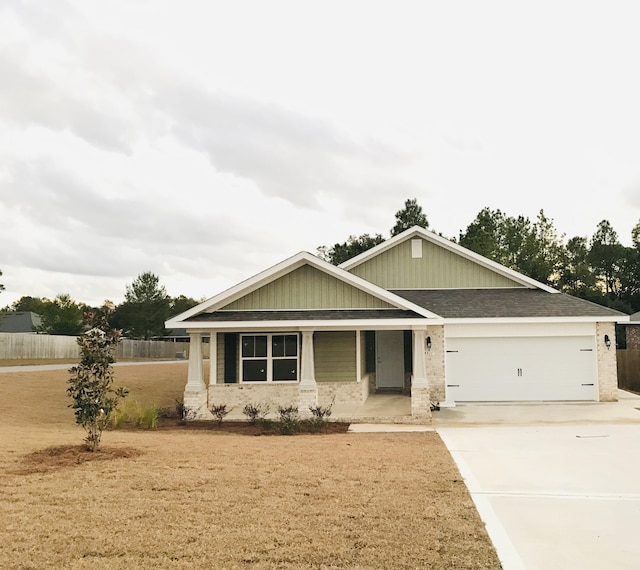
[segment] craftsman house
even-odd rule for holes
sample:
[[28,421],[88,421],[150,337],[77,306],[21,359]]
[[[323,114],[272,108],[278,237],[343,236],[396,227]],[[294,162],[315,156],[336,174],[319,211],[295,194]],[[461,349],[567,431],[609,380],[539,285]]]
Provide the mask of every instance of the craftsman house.
[[[165,323],[168,329],[186,328],[190,336],[189,366],[184,405],[205,412],[212,402],[242,407],[246,403],[297,404],[303,414],[311,404],[334,402],[344,405],[364,403],[370,393],[405,392],[410,398],[413,419],[429,419],[431,402],[544,401],[615,401],[617,389],[614,323],[627,320],[627,315],[562,293],[422,228],[414,227],[335,267],[304,251],[209,299]],[[202,337],[210,338],[211,350],[208,384],[203,376]]]

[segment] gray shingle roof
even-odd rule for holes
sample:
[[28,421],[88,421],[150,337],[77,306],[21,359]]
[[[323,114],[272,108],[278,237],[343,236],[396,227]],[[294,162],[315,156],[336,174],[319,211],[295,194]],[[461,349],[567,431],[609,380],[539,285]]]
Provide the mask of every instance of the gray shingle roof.
[[445,289],[423,290],[391,290],[396,294],[445,318],[468,318],[549,317],[601,317],[626,316],[622,313],[563,293],[551,293],[536,289],[520,288],[498,288],[496,289]]
[[204,321],[208,322],[241,321],[266,321],[309,320],[354,320],[369,319],[373,320],[384,319],[415,318],[423,318],[413,311],[398,309],[348,309],[346,310],[289,310],[267,311],[219,311],[212,313],[202,313],[188,318],[183,322]]
[[[498,288],[494,289],[464,289],[392,290],[391,292],[444,318],[483,318],[572,317],[613,317],[626,315],[612,309],[562,293],[551,293],[537,289],[519,288]],[[412,311],[399,309],[342,309],[340,310],[276,310],[240,311],[218,311],[211,313],[202,313],[191,317],[184,322],[242,322],[309,320],[362,320],[421,318],[418,314]]]

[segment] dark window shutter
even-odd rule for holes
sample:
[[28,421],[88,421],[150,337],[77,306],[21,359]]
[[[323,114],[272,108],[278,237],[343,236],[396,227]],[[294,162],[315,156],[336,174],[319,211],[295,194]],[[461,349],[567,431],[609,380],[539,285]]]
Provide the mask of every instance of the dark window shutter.
[[238,334],[234,333],[224,333],[224,383],[238,383],[237,370],[237,356]]
[[413,334],[411,330],[404,330],[404,366],[405,372],[412,373],[413,357]]
[[376,371],[376,335],[375,331],[365,331],[365,373],[372,373]]

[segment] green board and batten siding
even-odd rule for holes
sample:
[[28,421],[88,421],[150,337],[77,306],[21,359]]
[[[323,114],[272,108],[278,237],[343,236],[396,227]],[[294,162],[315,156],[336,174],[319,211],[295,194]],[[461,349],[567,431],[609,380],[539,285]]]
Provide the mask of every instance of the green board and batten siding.
[[339,331],[323,332],[319,331],[314,334],[314,347],[315,377],[317,382],[353,382],[357,381],[356,372],[356,331]]
[[348,270],[352,273],[386,289],[441,288],[467,288],[522,287],[522,285],[512,280],[459,255],[430,242],[422,239],[422,258],[413,258],[411,240],[407,240]]
[[224,362],[225,350],[224,340],[225,336],[224,333],[219,333],[215,336],[217,337],[216,344],[217,344],[216,359],[217,357],[216,366],[216,383],[224,384],[225,360]]
[[377,298],[311,266],[305,265],[273,281],[237,300],[221,308],[221,310],[290,310],[325,309],[358,309],[393,308],[390,304]]

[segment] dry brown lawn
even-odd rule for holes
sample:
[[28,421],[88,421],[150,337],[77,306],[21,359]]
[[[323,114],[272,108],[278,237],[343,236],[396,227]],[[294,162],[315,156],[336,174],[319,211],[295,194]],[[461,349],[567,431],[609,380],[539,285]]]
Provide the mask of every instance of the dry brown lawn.
[[77,364],[78,360],[68,359],[0,359],[0,367],[9,366],[24,366],[37,365],[60,364],[67,364],[70,366]]
[[[468,569],[501,568],[498,559],[451,457],[435,433],[393,434],[344,434],[253,437],[214,431],[175,429],[105,432],[102,451],[94,455],[82,451],[83,431],[75,426],[65,393],[67,374],[65,370],[53,372],[0,374],[0,568],[5,569],[274,569]],[[131,396],[142,403],[172,406],[183,390],[187,363],[117,368],[117,379],[131,389]]]
[[[11,366],[28,366],[37,365],[60,364],[69,365],[70,367],[78,363],[78,359],[58,359],[54,358],[48,359],[28,359],[0,359],[0,367]],[[126,359],[119,359],[118,362],[150,362],[150,359],[146,358],[130,358]],[[173,359],[152,359],[155,361],[167,360],[168,361]]]

